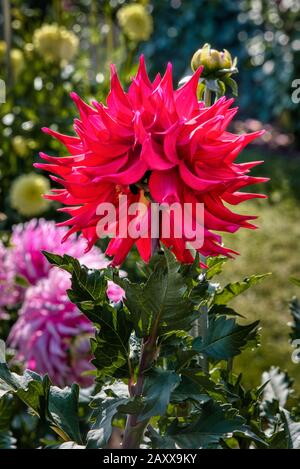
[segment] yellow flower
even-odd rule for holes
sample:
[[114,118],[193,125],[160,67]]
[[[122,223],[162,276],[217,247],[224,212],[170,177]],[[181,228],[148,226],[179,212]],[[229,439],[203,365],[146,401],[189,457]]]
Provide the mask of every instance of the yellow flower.
[[43,194],[49,191],[50,187],[48,180],[43,176],[33,173],[19,176],[13,183],[11,188],[10,195],[11,206],[18,211],[21,215],[28,216],[34,216],[42,213],[48,209],[49,205],[49,201],[42,198]]
[[[15,79],[16,78],[17,78],[22,70],[23,70],[24,66],[25,65],[23,52],[19,49],[18,49],[13,48],[10,52],[10,56],[12,71]],[[0,61],[2,64],[5,60],[5,57],[7,48],[6,43],[5,41],[0,41]]]
[[2,40],[0,40],[0,60],[4,58],[6,53],[6,42]]
[[34,31],[33,40],[34,47],[42,57],[43,56],[47,62],[58,62],[63,61],[70,62],[77,53],[79,45],[79,41],[76,35],[72,32],[63,27],[61,27],[55,24],[49,25],[50,24],[45,24],[40,28]]
[[17,49],[12,49],[10,54],[11,60],[11,64],[14,77],[15,78],[17,78],[22,71],[24,67],[24,56],[21,50]]
[[131,4],[123,7],[118,11],[117,16],[119,24],[123,31],[126,36],[133,41],[145,41],[149,39],[153,30],[153,21],[152,17],[148,12],[144,6],[140,4]]
[[29,148],[28,147],[28,140],[25,138],[19,135],[18,135],[12,138],[12,145],[13,149],[18,156],[23,157],[27,156]]

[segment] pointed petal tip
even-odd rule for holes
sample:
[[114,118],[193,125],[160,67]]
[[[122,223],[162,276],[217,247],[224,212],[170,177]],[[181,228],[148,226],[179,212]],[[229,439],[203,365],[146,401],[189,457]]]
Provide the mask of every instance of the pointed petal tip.
[[193,73],[196,74],[196,76],[200,77],[203,71],[204,67],[204,66],[201,65],[201,66]]
[[54,197],[54,195],[52,194],[43,194],[43,198],[47,200],[55,200]]
[[55,182],[56,182],[63,185],[64,181],[63,179],[59,178],[58,177],[51,174],[50,173],[49,178]]
[[114,63],[110,63],[110,71],[111,79],[113,79],[113,77],[117,75],[117,71],[116,66]]
[[70,96],[72,100],[76,102],[77,101],[80,99],[79,95],[75,92],[73,90],[71,93],[70,91]]

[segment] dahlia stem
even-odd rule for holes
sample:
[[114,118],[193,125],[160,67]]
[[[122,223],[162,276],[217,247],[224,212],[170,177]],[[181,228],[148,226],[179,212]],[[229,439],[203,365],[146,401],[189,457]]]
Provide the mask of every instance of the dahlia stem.
[[[133,397],[142,396],[144,381],[144,373],[151,365],[157,354],[156,338],[156,334],[154,334],[147,339],[144,339],[143,342],[139,366],[137,381],[135,386],[131,386],[130,393]],[[149,422],[149,419],[139,421],[138,415],[128,415],[124,435],[122,447],[124,449],[138,449],[143,439],[144,432]]]
[[[204,305],[200,307],[199,312],[200,314],[199,319],[196,320],[193,326],[191,333],[194,338],[201,336],[203,342],[207,336],[208,329],[209,325],[208,314],[208,306]],[[200,362],[202,368],[205,373],[209,373],[209,361],[208,356],[204,353],[203,352]],[[205,258],[201,256],[201,259],[205,265]]]
[[211,105],[212,98],[212,94],[210,90],[208,88],[206,84],[204,94],[204,99],[205,105],[206,107],[210,107]]
[[[204,342],[206,338],[208,329],[208,311],[207,306],[203,306],[200,310],[201,313],[198,325],[201,338],[202,338],[202,342]],[[209,361],[207,355],[203,353],[201,361],[202,368],[205,373],[209,373]]]

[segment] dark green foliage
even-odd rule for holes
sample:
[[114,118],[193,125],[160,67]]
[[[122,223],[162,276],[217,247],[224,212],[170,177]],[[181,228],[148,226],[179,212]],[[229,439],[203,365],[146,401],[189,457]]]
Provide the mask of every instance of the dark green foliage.
[[235,319],[229,319],[224,316],[219,316],[216,318],[212,316],[209,320],[208,330],[207,331],[204,339],[200,337],[194,340],[193,345],[194,350],[200,353],[204,353],[215,360],[227,360],[241,353],[241,351],[247,344],[255,340],[257,334],[258,322],[243,326],[237,324]]
[[[83,427],[78,416],[79,390],[77,385],[62,390],[51,385],[49,379],[28,371],[19,376],[10,372],[1,353],[0,382],[4,385],[0,401],[0,413],[3,423],[0,440],[3,446],[13,446],[15,442],[9,423],[11,415],[3,404],[4,400],[12,399],[11,393],[17,396],[54,430],[58,439],[43,441],[46,447],[69,449],[78,448],[105,448],[109,446],[114,426],[124,429],[127,418],[135,432],[141,431],[138,442],[153,448],[280,448],[296,448],[298,444],[299,426],[296,422],[296,410],[291,415],[284,409],[291,392],[291,382],[286,374],[277,369],[271,369],[263,378],[263,384],[259,388],[248,390],[243,387],[241,375],[235,376],[233,369],[233,358],[245,348],[256,344],[258,323],[239,324],[239,314],[227,305],[228,301],[263,279],[264,275],[256,276],[228,285],[223,289],[209,281],[222,270],[223,259],[208,260],[208,270],[200,272],[198,257],[193,265],[181,266],[170,251],[165,250],[163,254],[155,256],[145,271],[145,283],[134,283],[119,276],[114,269],[90,270],[69,256],[46,255],[51,263],[69,272],[72,277],[72,287],[68,293],[71,299],[95,325],[96,331],[92,344],[98,384],[93,396],[88,393],[83,396],[83,401],[91,407],[90,418]],[[107,281],[112,279],[125,289],[126,297],[123,306],[110,304],[106,294]],[[190,330],[196,318],[202,317],[207,312],[208,326],[195,328],[196,336],[191,337]],[[206,356],[206,367],[201,363]]]

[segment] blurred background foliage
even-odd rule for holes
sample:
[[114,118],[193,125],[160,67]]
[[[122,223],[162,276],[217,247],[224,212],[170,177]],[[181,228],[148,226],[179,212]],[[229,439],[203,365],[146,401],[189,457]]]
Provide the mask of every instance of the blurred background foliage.
[[300,77],[300,0],[201,0],[196,2],[192,0],[153,1],[153,12],[155,27],[153,38],[143,48],[150,61],[152,69],[161,68],[169,60],[173,63],[175,76],[178,80],[189,68],[189,59],[201,43],[209,42],[217,49],[227,49],[239,59],[239,76],[240,92],[239,103],[242,113],[265,122],[277,122],[288,132],[294,133],[300,145],[299,137],[300,121],[299,106],[291,101],[291,84],[294,78]]
[[[289,276],[300,276],[299,260],[300,174],[300,104],[292,103],[292,81],[300,77],[300,0],[130,0],[55,0],[42,2],[35,0],[2,0],[0,16],[0,78],[6,81],[6,102],[0,105],[0,230],[9,230],[13,223],[27,221],[31,215],[19,213],[18,198],[36,198],[43,184],[40,180],[33,183],[31,177],[21,185],[19,177],[33,173],[32,165],[38,158],[38,151],[64,155],[64,151],[59,144],[41,131],[41,127],[48,126],[63,133],[71,132],[75,108],[68,94],[74,90],[88,102],[92,97],[104,101],[109,89],[109,65],[112,61],[117,66],[122,82],[126,85],[135,72],[138,55],[144,52],[151,76],[159,71],[163,72],[168,61],[172,61],[176,83],[191,70],[189,65],[193,52],[207,42],[217,49],[227,48],[238,60],[239,72],[238,76],[240,113],[234,131],[253,131],[265,127],[267,131],[265,138],[244,153],[243,159],[265,159],[265,164],[256,171],[272,178],[267,188],[269,203],[249,202],[247,210],[259,213],[261,230],[257,233],[244,232],[227,242],[243,254],[236,261],[227,263],[224,282],[237,280],[253,273],[273,272],[272,278],[253,292],[238,299],[238,307],[248,319],[261,319],[263,328],[262,347],[239,362],[240,368],[247,371],[248,382],[252,384],[259,382],[261,372],[273,365],[285,367],[296,377],[300,366],[292,365],[287,323],[289,318],[288,301],[296,290],[288,280]],[[40,207],[36,214],[49,219],[59,218],[53,205]],[[11,28],[4,29],[4,18],[10,5]],[[128,269],[135,269],[136,264],[133,256],[128,262]],[[249,361],[255,365],[249,368]]]

